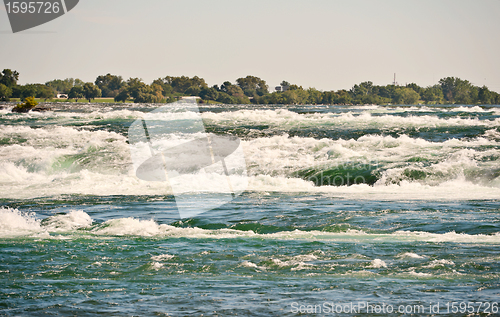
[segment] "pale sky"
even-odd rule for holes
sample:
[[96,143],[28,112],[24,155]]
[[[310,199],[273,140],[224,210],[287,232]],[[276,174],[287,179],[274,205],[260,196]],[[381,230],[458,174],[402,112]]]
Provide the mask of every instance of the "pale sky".
[[434,85],[442,77],[453,76],[468,80],[477,86],[487,85],[490,89],[500,92],[500,0],[494,0],[277,0],[148,0],[142,1],[120,0],[80,0],[79,4],[64,16],[40,26],[20,33],[12,34],[4,6],[0,3],[0,70],[6,68],[17,70],[20,74],[19,84],[43,82],[71,77],[93,82],[97,76],[109,73],[128,77],[138,77],[149,83],[156,78],[168,76],[196,75],[205,79],[210,86],[250,75],[261,77],[272,88],[284,80],[300,85],[325,90],[349,89],[356,83],[371,81],[378,85],[391,84],[395,72],[400,84],[415,82],[422,86]]

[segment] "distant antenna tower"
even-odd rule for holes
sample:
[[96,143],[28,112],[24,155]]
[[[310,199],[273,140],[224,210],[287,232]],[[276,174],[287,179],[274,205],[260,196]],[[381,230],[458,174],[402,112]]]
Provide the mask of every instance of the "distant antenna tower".
[[393,85],[396,86],[397,85],[396,78],[396,73],[394,73],[394,78]]

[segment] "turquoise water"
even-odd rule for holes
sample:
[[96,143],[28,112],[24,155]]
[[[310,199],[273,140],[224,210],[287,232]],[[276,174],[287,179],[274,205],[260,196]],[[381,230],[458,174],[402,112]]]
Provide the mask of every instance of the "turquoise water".
[[[0,315],[15,316],[63,315],[160,316],[291,316],[306,315],[369,316],[406,315],[438,316],[497,315],[500,296],[500,108],[471,106],[420,107],[412,106],[208,106],[200,108],[207,132],[234,134],[241,138],[248,172],[248,189],[230,203],[192,218],[179,219],[174,197],[164,183],[141,181],[134,175],[127,138],[128,126],[143,113],[156,109],[154,105],[104,106],[95,104],[78,106],[62,105],[47,113],[11,114],[8,105],[0,113]],[[202,201],[206,194],[185,192],[194,201]],[[335,308],[355,307],[334,315]]]

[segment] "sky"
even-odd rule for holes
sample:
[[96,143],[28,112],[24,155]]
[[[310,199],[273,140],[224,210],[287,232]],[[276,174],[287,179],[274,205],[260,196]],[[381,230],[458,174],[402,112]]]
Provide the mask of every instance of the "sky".
[[158,78],[168,76],[198,76],[204,78],[210,86],[250,75],[263,78],[271,88],[285,80],[291,83],[323,90],[349,89],[355,84],[365,81],[371,81],[378,86],[392,83],[395,72],[399,85],[414,82],[424,87],[438,83],[439,79],[450,76],[466,79],[478,86],[486,85],[492,90],[500,92],[500,0],[282,0],[145,0],[80,0],[78,5],[62,17],[32,29],[12,34],[5,7],[0,4],[0,69],[10,68],[20,73],[19,84],[44,83],[53,79],[78,78],[92,83],[97,76],[109,73],[125,78],[138,77],[149,83]]

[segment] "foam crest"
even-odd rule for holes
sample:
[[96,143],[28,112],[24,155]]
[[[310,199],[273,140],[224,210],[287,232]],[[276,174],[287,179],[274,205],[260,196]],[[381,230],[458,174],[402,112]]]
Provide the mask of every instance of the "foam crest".
[[[498,142],[481,138],[474,140],[451,140],[440,143],[427,141],[422,139],[414,139],[405,135],[395,138],[391,136],[366,135],[356,140],[352,139],[348,140],[338,139],[340,140],[323,139],[319,140],[311,138],[290,137],[284,135],[267,138],[260,138],[243,142],[247,160],[254,173],[267,174],[307,167],[315,164],[328,164],[333,166],[353,161],[358,161],[366,163],[373,161],[382,162],[403,162],[416,157],[428,161],[432,158],[445,158],[464,149],[471,149],[489,146],[499,146]],[[475,152],[474,155],[481,156],[482,152]]]
[[500,125],[500,118],[489,120],[481,120],[477,118],[463,118],[459,117],[445,118],[440,118],[434,115],[408,116],[404,116],[384,115],[374,116],[368,111],[364,111],[360,114],[356,112],[348,112],[339,114],[327,113],[300,114],[284,109],[277,109],[275,110],[240,110],[232,112],[225,112],[219,113],[207,112],[202,114],[202,117],[212,124],[231,126],[246,125],[250,123],[254,125],[267,125],[284,128],[299,127],[330,126],[338,128],[379,128],[383,129],[394,128],[426,127],[430,128],[452,126],[478,126],[495,127]]
[[[489,235],[480,234],[476,235],[462,234],[451,232],[441,234],[425,232],[399,231],[387,234],[373,234],[358,230],[348,230],[344,232],[335,233],[320,231],[303,231],[297,229],[293,231],[285,231],[267,234],[258,234],[250,230],[246,231],[231,229],[204,229],[196,227],[183,228],[164,224],[159,224],[153,220],[142,220],[130,217],[113,219],[92,227],[93,219],[86,213],[79,210],[72,211],[63,215],[54,215],[41,221],[36,218],[34,214],[20,212],[18,209],[0,208],[0,215],[2,221],[0,225],[0,237],[13,237],[52,232],[54,233],[63,232],[69,233],[77,231],[91,235],[102,236],[130,236],[160,238],[226,239],[237,239],[242,238],[246,239],[309,240],[321,240],[345,242],[397,243],[410,241],[467,243],[480,244],[500,244],[500,232]],[[275,264],[281,266],[293,266],[316,260],[325,253],[317,251],[309,254],[298,255],[277,260]],[[406,258],[421,259],[426,257],[410,252],[397,255],[397,258]],[[164,254],[151,257],[154,262],[172,259],[173,255]],[[383,267],[383,263],[377,259],[370,264],[374,267]],[[444,260],[431,262],[435,264],[453,264]]]
[[479,106],[468,107],[462,106],[458,106],[460,107],[453,108],[447,111],[450,112],[460,112],[479,113],[487,113],[496,112],[500,109],[490,108],[486,109],[482,108]]
[[176,256],[169,254],[160,254],[162,255],[152,256],[151,258],[152,260],[157,262],[160,261],[169,260],[174,258]]
[[99,110],[72,106],[67,108],[73,110],[79,109],[79,112],[71,111],[66,111],[65,107],[58,106],[59,109],[55,109],[52,111],[37,112],[31,111],[27,113],[20,113],[12,114],[11,111],[3,109],[0,115],[9,115],[26,118],[39,119],[49,123],[52,120],[62,123],[71,121],[72,123],[79,122],[86,122],[103,120],[124,119],[133,119],[141,117],[145,112],[135,110],[125,109],[114,109],[110,107],[106,107],[98,109]]
[[[249,177],[249,191],[318,192],[330,193],[348,197],[371,197],[375,199],[484,199],[500,197],[500,178],[481,181],[490,169],[494,171],[496,162],[488,158],[499,154],[493,149],[483,151],[481,147],[497,147],[497,142],[481,138],[469,141],[455,140],[439,143],[405,137],[394,138],[389,136],[366,136],[357,141],[351,140],[334,140],[275,136],[270,138],[261,138],[243,142]],[[138,179],[131,168],[129,149],[124,139],[106,139],[113,135],[100,130],[94,139],[88,138],[86,143],[76,146],[69,142],[59,148],[16,144],[0,147],[0,196],[6,198],[28,198],[66,194],[111,195],[163,195],[171,193],[165,182],[149,182]],[[325,169],[340,166],[346,162],[378,162],[386,169],[375,186],[363,184],[349,186],[327,186],[317,187],[309,180],[291,176],[295,171],[307,168]],[[409,179],[407,169],[412,166],[414,170],[430,175],[423,179]],[[204,172],[183,177],[201,179],[219,176]],[[404,163],[414,157],[423,158],[424,162]],[[472,178],[465,177],[464,170],[469,170]],[[192,180],[188,179],[184,184],[192,184]],[[187,185],[186,191],[194,190]],[[73,129],[67,129],[69,133],[74,133]],[[87,133],[81,133],[82,140]],[[61,134],[62,143],[66,142]],[[31,132],[31,128],[24,129]]]
[[70,212],[66,214],[51,216],[43,220],[42,224],[45,229],[51,232],[59,232],[77,230],[75,229],[90,227],[93,221],[89,215],[83,211],[80,210],[70,211]]
[[[433,277],[433,275],[429,273],[420,272],[416,272],[414,269],[410,271],[407,273],[411,276],[413,276],[419,278],[428,278]],[[404,275],[406,273],[400,273]]]
[[0,210],[0,238],[15,237],[24,236],[43,232],[39,219],[37,219],[34,213],[30,213],[22,212],[16,209],[1,207]]
[[442,259],[438,259],[440,260],[434,260],[432,261],[427,265],[423,267],[429,268],[442,267],[451,266],[455,266],[455,264],[453,261]]
[[152,220],[140,220],[132,218],[121,218],[119,219],[115,219],[109,220],[104,223],[101,226],[91,231],[95,234],[101,235],[122,236],[126,236],[130,235],[135,236],[144,236],[148,237],[157,236],[163,233],[166,225],[159,225]]
[[404,253],[400,254],[396,257],[398,258],[403,259],[424,259],[427,257],[423,256],[422,256],[412,252],[406,252]]
[[5,140],[11,139],[15,144],[24,146],[28,145],[39,149],[43,148],[60,149],[80,149],[91,141],[96,142],[112,143],[117,141],[122,142],[126,141],[125,137],[114,132],[102,131],[89,131],[72,127],[52,126],[41,128],[33,128],[25,126],[11,125],[8,126],[0,125],[0,133]]
[[253,269],[266,270],[266,267],[260,266],[252,262],[248,261],[244,261],[239,265],[242,267],[251,268]]
[[[332,171],[337,173],[347,167],[351,169],[343,172],[352,175],[360,170],[376,169],[380,171],[377,184],[384,186],[395,184],[402,185],[405,181],[427,185],[437,186],[451,181],[476,183],[488,187],[496,187],[498,175],[496,168],[499,157],[497,148],[500,144],[496,141],[480,137],[473,140],[449,140],[441,143],[411,138],[404,135],[396,138],[391,136],[367,135],[355,140],[338,140],[291,137],[284,135],[245,141],[243,144],[249,169],[249,174],[256,177],[266,189],[272,181],[264,176],[293,178],[297,173],[310,176],[301,176],[307,181],[314,181],[314,177],[324,177],[322,173]],[[297,186],[308,187],[296,182]]]
[[155,262],[151,262],[153,263],[149,264],[149,268],[154,270],[158,270],[164,267],[164,264],[163,263]]
[[[388,234],[371,234],[357,230],[349,230],[345,232],[337,233],[332,233],[320,231],[304,231],[300,230],[288,231],[266,234],[258,234],[252,231],[244,231],[232,229],[219,229],[213,230],[194,227],[190,228],[184,228],[163,224],[158,224],[152,220],[142,220],[131,218],[121,218],[107,221],[90,231],[93,234],[100,235],[123,236],[163,237],[182,238],[211,239],[255,238],[266,239],[301,240],[330,240],[348,242],[356,241],[361,242],[396,242],[413,241],[436,242],[479,243],[496,244],[500,243],[500,233],[489,235],[480,235],[459,234],[452,232],[441,234],[422,232],[400,231]],[[291,265],[295,263],[313,261],[319,258],[316,254],[308,254],[306,255],[300,255],[283,260],[279,259],[280,263],[287,263]],[[416,257],[408,254],[403,257]]]
[[[437,116],[411,116],[371,115],[375,111],[412,111],[423,110],[433,112],[460,111],[493,111],[477,107],[436,108],[432,107],[390,107],[372,106],[343,108],[347,113],[327,113],[299,114],[286,109],[266,110],[241,110],[219,113],[209,112],[201,114],[205,119],[218,125],[265,124],[274,127],[298,127],[317,126],[339,128],[373,127],[394,128],[407,125],[417,127],[466,125],[492,126],[485,133],[474,138],[451,139],[443,142],[433,142],[408,136],[365,135],[356,139],[317,139],[306,137],[290,137],[286,134],[242,141],[248,173],[249,191],[314,192],[330,193],[342,197],[384,199],[486,199],[500,197],[500,173],[498,169],[500,140],[500,119],[490,120],[463,117],[441,118]],[[142,182],[136,177],[132,167],[129,144],[126,137],[115,132],[86,130],[73,127],[49,126],[36,128],[20,125],[0,125],[1,142],[0,153],[0,197],[21,199],[64,194],[103,195],[159,195],[172,194],[167,182]],[[313,179],[306,175],[309,170],[313,176],[328,171],[338,172],[339,166],[358,162],[374,168],[375,179],[364,184],[345,186],[341,185],[316,187]],[[77,113],[60,111],[29,115],[38,118],[53,118],[60,124],[79,118],[91,118],[96,120],[118,118],[133,118],[153,115],[130,109],[114,109],[110,106],[98,111],[93,105],[90,112]],[[201,171],[175,179],[181,192],[193,192],[203,188],[194,186],[221,176],[217,173]],[[153,140],[153,147],[159,151],[183,143],[196,136],[173,133]],[[183,120],[194,114],[173,108],[171,112],[153,114],[155,118],[170,120]],[[222,184],[214,192],[225,188],[226,180],[221,179],[213,182]],[[242,184],[247,180],[242,178],[238,182]],[[347,170],[341,177],[353,171]]]
[[492,235],[486,235],[480,234],[476,235],[472,235],[461,233],[457,233],[453,231],[446,233],[440,234],[425,232],[420,232],[398,231],[391,235],[400,238],[408,238],[412,240],[432,242],[447,242],[470,243],[487,243],[496,244],[500,243],[500,231]]
[[305,269],[309,269],[315,266],[314,264],[308,262],[314,261],[318,259],[314,254],[301,254],[303,255],[290,256],[286,256],[281,259],[275,258],[271,258],[271,263],[270,261],[271,266],[276,266],[280,268],[289,268],[293,271],[303,270]]
[[376,259],[372,260],[369,267],[372,268],[387,268],[387,263],[384,261],[380,259]]

